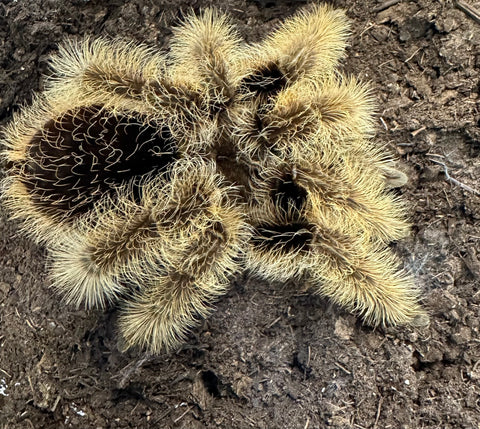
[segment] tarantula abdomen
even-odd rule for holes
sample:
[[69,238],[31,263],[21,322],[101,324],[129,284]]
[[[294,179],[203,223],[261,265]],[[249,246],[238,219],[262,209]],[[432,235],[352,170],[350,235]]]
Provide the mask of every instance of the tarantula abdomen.
[[132,177],[141,176],[148,173],[160,174],[175,157],[176,147],[168,128],[144,123],[146,119],[139,116],[114,115],[98,106],[89,106],[66,112],[62,117],[49,120],[42,129],[32,139],[28,148],[27,161],[19,169],[24,169],[23,178],[27,191],[35,202],[54,215],[71,217],[88,211],[101,196]]

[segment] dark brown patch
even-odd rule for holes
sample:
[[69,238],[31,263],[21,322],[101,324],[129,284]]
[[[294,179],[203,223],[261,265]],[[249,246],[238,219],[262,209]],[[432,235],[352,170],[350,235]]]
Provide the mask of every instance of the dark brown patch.
[[258,96],[272,97],[279,93],[283,89],[287,86],[287,79],[283,73],[282,73],[277,64],[272,62],[263,66],[250,75],[243,79],[240,86],[241,92],[249,92],[254,93]]
[[263,224],[256,227],[254,235],[252,239],[253,244],[257,247],[273,249],[286,253],[292,251],[302,250],[307,251],[312,240],[313,234],[310,229],[310,225],[306,223],[292,223],[287,225],[267,224]]
[[175,157],[175,145],[168,129],[152,123],[146,124],[141,116],[135,118],[119,115],[115,116],[97,106],[80,108],[66,113],[60,118],[46,122],[44,128],[35,135],[30,144],[26,161],[22,166],[22,179],[35,204],[55,216],[74,215],[88,211],[101,196],[111,191],[112,187],[124,183],[130,179],[154,172],[163,171]]
[[292,174],[286,174],[278,184],[271,192],[271,198],[273,199],[276,206],[286,213],[292,213],[292,210],[300,216],[308,195],[306,189],[294,182]]

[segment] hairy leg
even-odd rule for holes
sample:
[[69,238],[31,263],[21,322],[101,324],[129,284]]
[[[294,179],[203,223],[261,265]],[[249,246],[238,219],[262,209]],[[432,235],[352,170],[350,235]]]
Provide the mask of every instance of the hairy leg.
[[283,75],[285,81],[291,84],[303,78],[314,78],[329,75],[333,72],[338,61],[344,51],[348,34],[348,21],[343,11],[334,9],[327,5],[317,5],[307,11],[303,11],[286,20],[279,29],[258,45],[258,52],[256,60],[257,65],[253,66],[254,74],[258,76],[264,74],[267,78],[272,72]]
[[376,243],[359,238],[343,235],[337,231],[321,229],[316,238],[315,251],[318,255],[318,264],[310,270],[310,283],[316,292],[331,299],[335,303],[351,311],[357,312],[369,325],[394,325],[403,324],[420,325],[428,323],[428,318],[418,303],[419,292],[414,283],[413,278],[400,268],[397,259],[391,251]]
[[213,164],[196,161],[187,161],[172,172],[173,176],[164,191],[167,198],[166,203],[156,207],[154,215],[161,245],[155,258],[160,258],[161,263],[157,265],[152,261],[139,266],[140,276],[132,272],[128,280],[137,285],[131,296],[123,302],[119,325],[127,347],[138,346],[157,352],[164,348],[170,349],[179,345],[188,331],[201,317],[205,317],[211,310],[213,300],[227,290],[230,275],[241,269],[241,260],[249,233],[249,228],[244,221],[244,208],[234,201],[238,198],[236,189],[226,184],[216,172]]

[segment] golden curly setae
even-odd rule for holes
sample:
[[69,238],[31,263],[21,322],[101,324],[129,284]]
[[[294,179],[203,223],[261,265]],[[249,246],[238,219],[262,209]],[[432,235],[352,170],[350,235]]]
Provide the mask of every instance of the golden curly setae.
[[368,324],[413,324],[425,319],[412,278],[401,269],[388,244],[408,235],[404,204],[388,190],[406,183],[406,175],[396,170],[390,156],[373,143],[372,99],[369,88],[336,69],[348,37],[348,21],[343,11],[326,6],[315,6],[289,19],[261,43],[250,45],[243,42],[227,17],[209,8],[199,17],[190,14],[174,32],[168,54],[143,45],[120,40],[92,39],[65,43],[51,60],[53,73],[46,90],[18,114],[3,131],[4,157],[8,174],[3,183],[3,201],[13,217],[23,219],[23,230],[48,248],[52,284],[71,304],[101,307],[116,301],[120,307],[119,328],[127,346],[140,346],[153,352],[178,346],[198,319],[209,315],[214,301],[226,291],[231,276],[246,269],[267,279],[282,281],[294,279],[352,311],[359,313]]

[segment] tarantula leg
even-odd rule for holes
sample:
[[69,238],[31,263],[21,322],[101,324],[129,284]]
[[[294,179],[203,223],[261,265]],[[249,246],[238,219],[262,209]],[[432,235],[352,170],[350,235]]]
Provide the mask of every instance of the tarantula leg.
[[248,250],[246,254],[246,266],[250,271],[270,280],[279,281],[284,281],[294,278],[298,278],[315,263],[309,248],[313,235],[313,226],[305,216],[305,207],[308,195],[305,189],[296,184],[294,178],[295,172],[281,172],[273,170],[267,179],[259,177],[258,188],[251,198],[249,206],[249,221],[254,227],[252,236],[248,244]]
[[[152,213],[154,201],[152,201],[151,194],[163,185],[164,179],[134,180],[116,189],[115,196],[106,195],[88,214],[76,220],[70,232],[63,234],[63,240],[56,243],[51,249],[48,263],[52,285],[64,298],[67,303],[79,307],[83,304],[86,308],[103,307],[128,290],[126,278],[131,271],[138,272],[144,253],[155,255],[161,239],[156,228],[156,221]],[[162,193],[156,192],[155,199],[160,201]]]
[[165,74],[150,82],[145,93],[145,100],[151,106],[155,116],[168,123],[179,143],[180,151],[189,156],[217,150],[211,147],[222,140],[228,126],[230,112],[226,108],[231,107],[237,94],[237,88],[241,73],[238,67],[238,59],[241,55],[240,40],[233,28],[228,17],[208,8],[200,17],[188,15],[181,26],[175,29],[171,43],[170,64]]
[[158,273],[155,283],[145,284],[146,289],[132,299],[124,301],[121,315],[119,319],[119,329],[125,342],[125,349],[136,346],[154,353],[158,353],[164,349],[169,351],[178,347],[185,339],[190,329],[195,326],[200,318],[205,318],[210,314],[212,300],[225,293],[227,285],[219,283],[215,277],[194,278],[180,272]]
[[249,269],[267,279],[284,281],[288,279],[300,279],[310,275],[317,292],[329,297],[335,302],[349,309],[361,313],[367,322],[373,324],[390,324],[417,323],[424,317],[418,302],[412,278],[398,270],[397,262],[388,249],[382,250],[383,241],[378,241],[361,227],[346,223],[347,216],[343,213],[327,208],[331,215],[327,217],[318,210],[313,210],[309,200],[311,196],[308,190],[297,184],[292,173],[289,180],[286,176],[270,199],[264,198],[263,203],[250,209],[250,217],[255,229],[249,244],[246,263]]
[[128,114],[113,113],[100,105],[76,107],[57,113],[56,106],[51,105],[52,99],[38,102],[15,119],[5,132],[7,149],[3,152],[7,162],[8,176],[4,183],[5,204],[11,209],[13,217],[25,219],[24,229],[39,241],[52,241],[71,226],[73,220],[92,209],[105,193],[112,193],[114,187],[122,184],[134,177],[154,172],[163,172],[176,157],[176,144],[167,127],[158,124],[148,123],[147,118],[139,114],[132,116]]
[[186,81],[200,82],[206,89],[210,98],[209,102],[213,109],[225,108],[235,95],[238,82],[240,78],[237,65],[240,53],[241,39],[232,25],[228,16],[221,14],[213,9],[206,9],[200,17],[192,14],[187,16],[181,26],[174,29],[174,35],[171,40],[172,75],[182,76]]
[[95,39],[88,38],[79,42],[67,42],[59,48],[59,52],[51,61],[54,77],[50,83],[49,98],[60,99],[67,94],[70,104],[100,104],[115,112],[133,111],[147,116],[152,120],[168,124],[181,145],[205,131],[197,122],[211,114],[207,98],[202,92],[201,84],[192,79],[188,79],[180,73],[172,73],[171,67],[167,66],[163,55],[153,49],[141,44],[119,40]]
[[292,159],[292,153],[298,153],[302,149],[297,145],[305,145],[305,140],[315,134],[317,125],[314,115],[309,108],[300,98],[295,98],[285,110],[274,112],[263,107],[261,101],[257,100],[248,101],[241,106],[234,117],[234,126],[232,132],[241,157],[245,158],[249,164],[262,164],[284,162]]
[[418,303],[418,292],[415,287],[412,277],[399,269],[397,260],[389,249],[380,249],[377,244],[361,240],[324,230],[317,235],[315,245],[315,251],[318,256],[318,264],[310,270],[311,282],[316,292],[331,299],[335,303],[351,311],[358,312],[367,323],[374,326],[381,325],[396,325],[401,324],[422,325],[428,323],[428,318]]
[[304,78],[316,78],[331,75],[344,50],[348,33],[348,21],[343,11],[336,10],[327,5],[314,6],[309,12],[302,12],[285,21],[281,27],[257,47],[257,52],[250,64],[251,72],[244,79],[244,87],[258,95],[268,96],[273,95],[286,86]]
[[153,49],[141,44],[116,39],[112,40],[101,38],[95,39],[87,38],[82,41],[67,41],[61,46],[57,55],[52,57],[50,62],[55,76],[50,83],[50,92],[59,96],[68,96],[71,102],[79,101],[84,104],[88,99],[89,104],[103,103],[112,109],[126,109],[144,112],[146,106],[143,102],[145,88],[150,81],[163,74],[165,67],[164,60],[161,54]]
[[369,161],[381,164],[379,150],[370,143],[367,138],[373,135],[372,100],[368,89],[352,78],[327,77],[320,82],[312,81],[301,81],[280,91],[270,101],[268,109],[261,104],[252,102],[241,109],[236,119],[238,125],[236,133],[240,149],[252,159],[259,158],[260,160],[272,155],[282,160],[295,162],[299,159],[319,160],[326,153],[348,151],[353,151],[370,158]]
[[404,186],[408,182],[408,178],[406,174],[399,170],[395,168],[392,162],[386,163],[383,167],[381,172],[388,189],[398,188]]
[[179,153],[186,156],[196,156],[203,153],[215,138],[217,134],[216,123],[210,108],[207,97],[201,91],[199,87],[191,86],[183,79],[179,80],[174,77],[163,77],[150,81],[145,91],[145,103],[152,108],[152,117],[158,122],[162,122],[167,124],[177,142]]
[[158,233],[162,240],[159,252],[160,264],[155,264],[150,255],[145,253],[146,262],[141,268],[141,281],[137,281],[135,272],[130,277],[138,286],[130,299],[125,300],[119,322],[120,330],[128,347],[137,346],[148,348],[153,352],[158,352],[163,348],[170,349],[177,346],[197,320],[210,312],[212,300],[226,292],[230,275],[239,270],[244,244],[248,239],[249,229],[245,222],[242,207],[234,202],[237,197],[237,189],[225,184],[221,176],[215,173],[214,165],[201,162],[187,161],[172,172],[173,176],[165,191],[168,198],[168,204],[157,207],[154,213]]
[[[186,264],[191,263],[184,259],[185,252],[191,252],[192,241],[199,240],[200,254],[206,255],[201,249],[201,239],[208,241],[207,237],[226,237],[231,245],[238,246],[234,253],[241,253],[242,244],[239,239],[245,239],[249,229],[245,224],[244,204],[241,200],[239,187],[229,184],[214,162],[197,159],[181,159],[170,172],[170,179],[164,190],[167,195],[167,203],[156,216],[158,218],[157,227],[160,234],[166,242],[165,249],[162,253],[165,265],[177,269],[179,263]],[[215,256],[216,263],[222,265],[222,271],[226,275],[231,274],[228,269],[232,254],[221,252],[222,258]],[[196,267],[195,272],[200,273],[200,267]],[[188,241],[182,238],[188,236]],[[198,260],[194,257],[191,261]]]
[[312,164],[304,161],[293,164],[281,164],[276,168],[264,169],[254,181],[251,203],[252,222],[256,225],[287,225],[300,224],[315,224],[319,218],[326,224],[342,219],[342,230],[353,235],[360,234],[386,243],[408,236],[409,224],[405,219],[406,211],[401,201],[386,190],[384,181],[374,168],[365,171],[365,166],[359,164],[351,157],[333,158],[329,164]]
[[[276,100],[274,108],[266,114],[263,122],[266,129],[271,129],[271,143],[278,146],[282,149],[290,142],[293,160],[300,157],[308,158],[321,156],[326,151],[356,151],[366,155],[375,160],[378,151],[366,138],[373,136],[374,128],[372,116],[373,106],[372,98],[368,88],[364,85],[360,84],[353,78],[330,77],[318,82],[300,83],[280,93]],[[307,120],[301,122],[304,128],[299,128],[293,119],[299,117]],[[308,124],[307,129],[303,123]]]
[[327,223],[336,219],[343,219],[343,229],[352,233],[360,232],[366,236],[379,240],[385,243],[406,237],[409,232],[409,224],[406,220],[406,211],[403,202],[396,196],[388,191],[384,179],[378,173],[377,169],[358,163],[354,157],[345,157],[339,162],[335,162],[330,169],[320,164],[311,166],[300,164],[297,168],[297,183],[308,191],[308,217],[314,218],[319,217]]

